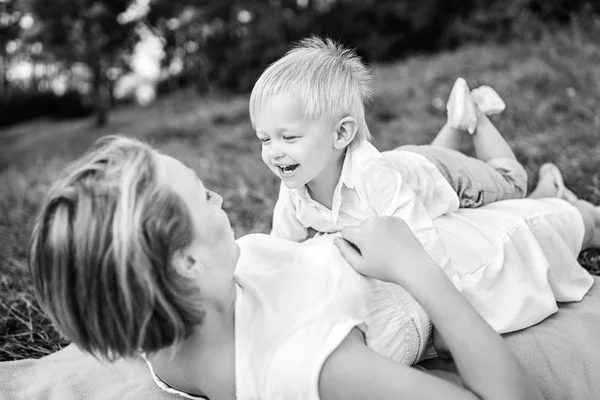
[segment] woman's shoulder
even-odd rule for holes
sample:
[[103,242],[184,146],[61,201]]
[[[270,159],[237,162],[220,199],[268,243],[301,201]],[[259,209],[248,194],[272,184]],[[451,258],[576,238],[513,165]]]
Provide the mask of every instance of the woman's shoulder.
[[344,317],[336,319],[326,323],[322,321],[305,326],[297,331],[286,340],[278,344],[276,348],[267,360],[260,380],[259,389],[260,398],[286,398],[319,399],[319,376],[329,356],[337,350],[341,343],[348,337],[352,335],[353,330],[358,332],[363,324],[361,320]]
[[[310,372],[318,371],[319,358],[326,357],[327,350],[344,329],[345,324],[355,325],[364,319],[368,286],[365,278],[359,275],[348,265],[332,242],[332,237],[317,237],[301,243],[297,243],[265,235],[250,235],[239,240],[241,255],[236,272],[236,278],[239,288],[236,304],[236,353],[237,371],[253,371],[239,376],[238,389],[251,394],[261,386],[273,384],[287,376],[290,384],[300,381],[292,378],[296,366],[308,377]],[[262,394],[259,398],[290,398],[295,396],[280,396],[273,394],[268,396]],[[270,383],[263,381],[268,378]],[[274,390],[280,387],[278,383]]]

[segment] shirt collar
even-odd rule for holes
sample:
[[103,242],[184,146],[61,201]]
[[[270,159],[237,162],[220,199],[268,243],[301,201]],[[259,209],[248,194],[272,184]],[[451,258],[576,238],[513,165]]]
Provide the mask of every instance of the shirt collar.
[[[341,195],[341,186],[343,185],[351,189],[355,189],[355,182],[358,177],[358,173],[367,161],[380,155],[380,152],[369,142],[365,140],[351,147],[347,148],[339,181],[334,191],[334,198],[332,210],[336,216],[340,205],[337,200]],[[314,202],[309,193],[307,186],[305,184],[302,188],[291,190],[303,200],[308,203]]]
[[347,149],[346,154],[342,168],[340,179],[340,183],[343,183],[347,188],[354,189],[358,171],[363,167],[368,160],[377,157],[380,153],[371,143],[366,140],[364,140],[356,145],[352,146]]

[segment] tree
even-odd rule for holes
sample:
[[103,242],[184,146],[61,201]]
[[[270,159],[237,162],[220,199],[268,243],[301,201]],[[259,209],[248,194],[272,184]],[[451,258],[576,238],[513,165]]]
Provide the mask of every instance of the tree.
[[128,9],[133,0],[32,0],[32,10],[43,26],[41,33],[38,38],[44,45],[47,51],[52,52],[57,59],[65,62],[69,65],[75,62],[80,62],[88,66],[91,72],[92,88],[92,93],[94,100],[97,125],[105,125],[108,121],[108,113],[111,101],[110,87],[107,72],[119,60],[123,53],[132,50],[132,39],[135,35],[136,20],[120,22],[118,17]]
[[[7,74],[10,64],[11,54],[16,50],[17,42],[22,32],[21,21],[24,15],[23,11],[16,0],[2,0],[0,3],[0,100],[6,100],[10,94],[10,88]],[[9,42],[14,48],[9,50]]]
[[153,0],[146,21],[165,41],[166,56],[163,60],[165,68],[175,60],[182,65],[182,71],[177,75],[194,84],[203,91],[209,86],[216,86],[222,89],[237,91],[245,91],[249,90],[262,70],[271,62],[283,54],[291,37],[296,40],[300,34],[291,35],[285,21],[292,19],[289,15],[297,5],[297,0]]

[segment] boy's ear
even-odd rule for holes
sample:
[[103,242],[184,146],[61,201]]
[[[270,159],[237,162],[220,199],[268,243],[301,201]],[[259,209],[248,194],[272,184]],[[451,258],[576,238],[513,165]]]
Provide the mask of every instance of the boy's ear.
[[176,271],[179,275],[183,277],[192,279],[197,277],[202,274],[205,269],[205,265],[199,261],[198,257],[194,256],[187,250],[183,249],[178,251],[173,255],[172,259],[172,263]]
[[336,125],[335,129],[334,144],[333,142],[335,148],[340,150],[345,148],[351,143],[355,136],[357,132],[357,124],[356,120],[352,117],[343,117]]

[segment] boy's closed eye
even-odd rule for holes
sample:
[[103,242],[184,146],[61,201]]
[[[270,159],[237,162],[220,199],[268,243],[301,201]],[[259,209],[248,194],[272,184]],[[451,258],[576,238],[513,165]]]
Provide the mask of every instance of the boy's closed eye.
[[267,137],[258,137],[258,140],[262,143],[267,143],[270,139]]

